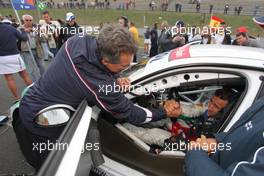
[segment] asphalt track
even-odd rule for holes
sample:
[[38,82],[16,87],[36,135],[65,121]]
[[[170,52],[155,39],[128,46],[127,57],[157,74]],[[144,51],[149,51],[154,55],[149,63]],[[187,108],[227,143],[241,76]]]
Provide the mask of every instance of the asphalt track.
[[[11,125],[11,120],[9,120],[7,124],[2,126],[0,126],[0,176],[5,175],[34,175],[35,172],[33,168],[26,162],[24,157],[19,148],[16,138],[15,134]],[[6,115],[9,108],[13,103],[13,98],[11,93],[8,88],[5,80],[3,75],[0,75],[0,115]],[[18,91],[21,95],[22,90],[26,87],[23,81],[19,76],[17,73],[15,76],[15,78],[18,90]],[[45,61],[45,67],[46,69],[51,62],[52,61]]]
[[[0,126],[0,175],[11,175],[15,174],[18,175],[27,174],[31,175],[34,173],[34,169],[26,162],[20,150],[13,130],[12,126],[6,125],[2,126]],[[12,105],[13,100],[12,95],[9,91],[3,75],[0,75],[0,115],[6,114],[7,113],[7,109]],[[16,77],[15,75],[17,86],[20,93],[25,87],[25,86],[22,80],[17,74]],[[9,124],[11,123],[9,120]]]
[[[26,162],[24,157],[19,148],[16,138],[15,134],[11,125],[11,120],[9,120],[7,124],[8,125],[0,126],[0,176],[5,175],[34,175],[35,172],[33,168]],[[11,93],[8,88],[5,80],[3,75],[0,75],[0,115],[6,115],[9,108],[13,103],[13,98]],[[23,81],[19,76],[17,73],[15,76],[15,78],[18,90],[18,91],[21,95],[22,90],[26,87]],[[45,61],[44,63],[45,65],[46,70],[52,61]]]

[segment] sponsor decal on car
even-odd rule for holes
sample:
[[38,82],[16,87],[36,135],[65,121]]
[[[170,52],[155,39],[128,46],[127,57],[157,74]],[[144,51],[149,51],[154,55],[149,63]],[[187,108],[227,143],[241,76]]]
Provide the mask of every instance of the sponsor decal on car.
[[175,49],[170,52],[169,57],[169,61],[171,61],[179,59],[190,58],[190,45],[188,45],[178,48]]

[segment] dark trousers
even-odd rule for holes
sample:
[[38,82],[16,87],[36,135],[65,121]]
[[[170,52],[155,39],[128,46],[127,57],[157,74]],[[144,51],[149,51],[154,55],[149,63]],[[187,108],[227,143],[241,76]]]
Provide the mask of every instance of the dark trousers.
[[33,134],[26,129],[22,123],[20,117],[14,117],[12,124],[16,135],[17,140],[19,144],[20,148],[28,163],[32,166],[38,171],[41,167],[48,155],[50,151],[48,150],[39,150],[37,149],[41,146],[40,145],[49,143],[53,143],[56,142],[56,139],[47,138],[42,136],[40,136]]
[[133,61],[133,62],[137,62],[137,54],[134,54]]
[[158,53],[158,47],[156,44],[155,46],[151,46],[150,50],[150,54],[149,57],[153,57],[157,55]]

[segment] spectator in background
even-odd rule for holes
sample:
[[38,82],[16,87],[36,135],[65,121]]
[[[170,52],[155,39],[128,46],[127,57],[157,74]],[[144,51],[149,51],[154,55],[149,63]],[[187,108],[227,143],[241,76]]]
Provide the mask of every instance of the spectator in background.
[[150,53],[149,57],[152,57],[157,55],[158,53],[158,42],[157,44],[158,40],[158,30],[157,32],[158,27],[158,23],[156,23],[158,22],[154,23],[154,25],[150,33],[151,39],[151,44]]
[[202,44],[211,44],[211,35],[209,34],[203,34],[202,37]]
[[229,45],[233,44],[232,43],[231,31],[229,31],[227,30],[227,26],[225,22],[221,22],[220,25],[221,28],[224,29],[224,38],[222,42],[222,44]]
[[106,0],[106,8],[109,9],[110,7],[110,0]]
[[172,36],[170,31],[169,26],[167,21],[163,21],[161,24],[161,31],[160,35],[158,39],[158,53],[162,53],[170,50],[171,49],[172,41]]
[[131,4],[132,2],[132,6],[135,10],[136,4],[136,0],[132,0]]
[[211,44],[211,39],[210,28],[211,27],[207,26],[203,28],[202,39],[202,44]]
[[4,19],[2,15],[0,13],[0,22]]
[[182,4],[179,3],[175,3],[175,11],[177,12],[181,12],[182,10]]
[[123,16],[121,16],[118,18],[118,22],[119,26],[123,27],[128,28],[128,21],[127,17]]
[[9,24],[5,24],[1,22],[0,23],[0,74],[4,76],[7,83],[9,89],[12,93],[16,101],[20,99],[20,97],[17,91],[17,89],[15,81],[13,74],[18,73],[19,73],[20,77],[24,80],[25,84],[28,85],[32,84],[32,82],[29,77],[26,71],[25,65],[19,53],[19,51],[17,45],[17,39],[20,40],[27,41],[27,36],[23,29],[20,30],[23,32],[20,32],[12,26]]
[[75,15],[71,12],[70,12],[66,14],[66,22],[63,26],[62,24],[59,34],[58,41],[59,46],[57,47],[59,48],[71,37],[76,34],[81,33],[83,32],[79,25],[77,24]]
[[234,15],[237,15],[238,13],[238,7],[235,7],[234,10]]
[[227,14],[229,9],[229,4],[226,3],[224,9],[224,14]]
[[164,0],[160,0],[162,1],[160,2],[161,4],[161,8],[160,6],[161,11],[166,11],[164,10],[165,8]]
[[233,44],[234,45],[246,46],[253,47],[261,48],[261,47],[257,40],[255,39],[253,39],[249,37],[247,28],[243,27],[241,27],[237,29],[236,38]]
[[104,24],[102,21],[99,25],[99,30],[98,28],[99,31],[103,28]]
[[230,31],[227,31],[226,27],[226,23],[225,22],[221,22],[216,35],[215,35],[213,43],[216,44],[224,44],[231,45],[231,40]]
[[172,28],[173,30],[170,29],[167,22],[165,21],[162,23],[161,28],[162,30],[160,36],[158,40],[159,49],[159,53],[165,52],[182,46],[186,44],[188,41],[188,35],[187,35],[184,27],[184,23],[180,20],[175,23],[176,28]]
[[[135,42],[138,48],[139,42],[139,34],[137,29],[134,23],[135,22],[130,21],[128,24],[129,28],[129,32],[131,33],[132,37]],[[136,52],[134,55],[133,62],[137,62],[137,57]]]
[[121,6],[122,6],[122,10],[125,10],[125,2],[123,2]]
[[196,7],[196,13],[199,13],[200,12],[201,4],[197,2]]
[[151,1],[151,10],[153,11],[156,5],[155,1]]
[[259,10],[260,6],[258,4],[256,5],[255,6],[255,7],[253,15],[254,17],[258,15],[257,14]]
[[126,3],[126,10],[129,10],[129,6],[130,4],[129,0],[126,0],[125,5]]
[[49,55],[52,59],[54,57],[57,51],[56,41],[55,40],[58,36],[57,28],[56,24],[53,23],[50,16],[48,11],[44,11],[43,14],[43,18],[44,22],[41,27],[41,37],[44,37],[41,43],[44,51],[44,60],[49,60]]
[[179,11],[181,14],[182,10],[182,4],[179,4]]
[[150,28],[148,27],[147,26],[146,31],[144,34],[144,52],[145,54],[149,54],[150,47],[151,43],[150,34]]
[[202,36],[200,35],[198,29],[200,29],[195,26],[191,26],[193,27],[190,29],[192,29],[192,33],[190,35],[188,39],[188,42],[197,41],[201,40],[200,41],[202,40]]
[[165,11],[169,10],[168,9],[168,7],[169,3],[168,0],[166,0],[165,7]]
[[200,2],[197,2],[196,5],[196,12],[199,13],[200,11]]
[[237,14],[238,14],[238,16],[241,14],[243,7],[241,6],[239,6]]
[[30,45],[33,56],[33,59],[28,46],[27,42],[23,41],[22,40],[20,44],[21,54],[27,67],[27,69],[31,77],[31,78],[34,82],[38,80],[40,76],[44,73],[45,69],[44,70],[43,55],[43,49],[41,45],[41,42],[40,35],[36,33],[35,29],[38,27],[33,23],[33,17],[27,14],[22,16],[23,21],[24,23],[22,27],[23,29],[24,27],[26,34],[27,32],[29,47]]
[[167,11],[168,5],[168,1],[166,0],[162,0],[161,5],[161,10],[163,11]]
[[[239,27],[236,31],[236,33],[246,33],[248,36],[248,32],[249,32],[247,28],[243,26],[241,27]],[[238,45],[236,38],[232,43],[232,45]]]
[[149,10],[153,9],[152,8],[152,5],[150,1],[149,3]]
[[175,11],[178,12],[179,12],[179,3],[175,3]]
[[[175,35],[174,33],[173,39],[174,37],[173,42],[176,43],[177,48],[178,47],[182,46],[187,43],[188,43],[188,37],[184,22],[182,20],[178,20],[175,24],[175,26],[177,27],[176,31],[178,33]],[[176,39],[175,37],[176,35]]]
[[212,14],[214,5],[212,4],[210,4],[209,7],[209,14]]

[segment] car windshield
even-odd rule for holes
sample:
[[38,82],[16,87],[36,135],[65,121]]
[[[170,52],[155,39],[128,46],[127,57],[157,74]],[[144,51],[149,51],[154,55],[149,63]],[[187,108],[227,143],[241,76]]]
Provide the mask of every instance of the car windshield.
[[144,59],[142,60],[138,63],[134,65],[132,65],[121,73],[121,77],[128,77],[132,75],[133,74],[137,73],[141,73],[143,72],[145,67],[147,64],[149,60],[150,59]]

